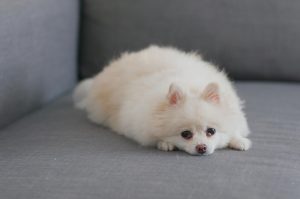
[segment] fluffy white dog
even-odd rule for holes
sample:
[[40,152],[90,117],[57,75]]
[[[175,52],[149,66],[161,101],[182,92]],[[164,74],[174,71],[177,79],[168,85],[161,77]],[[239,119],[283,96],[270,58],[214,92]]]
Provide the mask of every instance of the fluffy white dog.
[[145,146],[157,146],[159,150],[171,151],[177,148],[193,155],[200,154],[207,155],[212,153],[217,149],[228,147],[239,150],[248,150],[252,142],[246,137],[249,133],[248,125],[242,109],[242,104],[234,89],[225,74],[210,63],[206,62],[198,55],[194,53],[186,53],[173,48],[165,47],[151,46],[141,51],[123,54],[120,58],[113,61],[100,73],[94,77],[81,82],[75,90],[74,99],[76,107],[86,110],[89,119],[96,123],[109,127],[114,131],[131,139]]

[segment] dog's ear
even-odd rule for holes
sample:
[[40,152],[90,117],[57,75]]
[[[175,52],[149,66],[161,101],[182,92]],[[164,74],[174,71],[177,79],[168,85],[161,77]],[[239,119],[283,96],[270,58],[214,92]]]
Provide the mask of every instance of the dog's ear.
[[167,97],[168,100],[171,105],[176,105],[180,103],[184,100],[184,94],[182,90],[177,84],[173,83],[169,86],[169,91]]
[[207,101],[210,102],[217,104],[221,103],[220,102],[220,98],[219,87],[217,83],[209,83],[205,88],[201,95],[202,98]]

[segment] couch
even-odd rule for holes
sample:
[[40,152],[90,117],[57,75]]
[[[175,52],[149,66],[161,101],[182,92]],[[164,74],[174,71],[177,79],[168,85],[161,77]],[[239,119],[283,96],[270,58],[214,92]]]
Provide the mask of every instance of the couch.
[[[85,0],[81,2],[77,0],[1,0],[0,6],[0,198],[6,199],[21,198],[104,199],[163,198],[181,199],[186,198],[221,199],[295,199],[300,197],[300,23],[300,2],[291,0],[248,0],[244,1],[230,0],[174,0],[154,1],[140,0]],[[248,151],[220,150],[209,156],[191,156],[183,152],[163,152],[153,148],[140,147],[135,143],[87,120],[85,114],[73,107],[71,93],[78,80],[92,76],[101,70],[109,60],[118,56],[121,52],[141,49],[153,43],[160,45],[171,45],[187,51],[196,51],[202,54],[206,60],[213,62],[226,71],[234,81],[238,93],[246,103],[245,109],[252,133],[250,137],[254,146]]]

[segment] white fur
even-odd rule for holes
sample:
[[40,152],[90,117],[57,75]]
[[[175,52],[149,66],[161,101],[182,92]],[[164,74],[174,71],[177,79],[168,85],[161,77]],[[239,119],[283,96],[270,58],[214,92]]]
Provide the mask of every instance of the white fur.
[[86,96],[87,96],[89,92],[93,81],[91,80],[93,79],[88,79],[83,81],[76,87],[76,88],[73,95],[73,98],[76,108],[81,109],[85,109],[87,102],[86,103],[87,99]]
[[[250,140],[246,137],[249,133],[247,122],[242,109],[242,104],[226,75],[210,63],[206,62],[198,55],[194,53],[185,53],[174,48],[151,46],[141,51],[130,53],[124,53],[120,58],[113,61],[100,73],[92,79],[85,80],[79,84],[74,93],[75,106],[86,110],[89,118],[94,122],[110,127],[116,132],[136,141],[142,145],[149,146],[157,145],[159,149],[168,151],[178,148],[192,154],[198,154],[195,149],[196,145],[203,144],[207,146],[206,154],[212,154],[215,149],[229,147],[240,150],[246,150],[250,148],[251,144]],[[185,130],[192,131],[194,136],[189,140],[183,139],[180,134]],[[212,137],[207,137],[205,132],[208,127],[215,128],[217,132]]]

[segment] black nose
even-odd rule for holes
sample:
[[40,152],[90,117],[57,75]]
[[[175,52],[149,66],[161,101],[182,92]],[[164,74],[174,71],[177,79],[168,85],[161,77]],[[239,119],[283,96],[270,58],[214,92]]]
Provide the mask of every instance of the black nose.
[[201,144],[196,146],[196,151],[201,154],[204,154],[205,153],[207,148],[205,144]]

